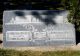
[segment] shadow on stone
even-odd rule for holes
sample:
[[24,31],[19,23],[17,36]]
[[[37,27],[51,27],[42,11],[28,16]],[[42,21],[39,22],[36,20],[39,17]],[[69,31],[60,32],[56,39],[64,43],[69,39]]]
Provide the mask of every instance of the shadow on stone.
[[2,42],[4,41],[0,40],[0,44],[4,43]]
[[[32,15],[38,19],[43,22],[47,25],[52,24],[52,25],[56,25],[56,22],[54,20],[55,16],[63,12],[64,11],[54,11],[50,10],[52,11],[47,11],[40,13],[36,11],[34,11],[33,10]],[[40,15],[45,15],[45,18],[44,18]]]
[[21,11],[15,11],[14,14],[25,19],[25,13]]

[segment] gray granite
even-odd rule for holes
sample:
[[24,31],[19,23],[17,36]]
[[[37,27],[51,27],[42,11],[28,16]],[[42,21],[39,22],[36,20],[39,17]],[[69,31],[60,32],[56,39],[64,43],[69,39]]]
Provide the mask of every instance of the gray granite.
[[53,10],[51,11],[49,10],[12,10],[8,11],[4,11],[3,16],[3,45],[4,47],[8,47],[23,46],[53,46],[58,45],[56,46],[63,45],[74,45],[76,44],[75,35],[75,30],[74,25],[68,22],[67,17],[67,16],[69,12],[64,10],[55,10],[57,11]]

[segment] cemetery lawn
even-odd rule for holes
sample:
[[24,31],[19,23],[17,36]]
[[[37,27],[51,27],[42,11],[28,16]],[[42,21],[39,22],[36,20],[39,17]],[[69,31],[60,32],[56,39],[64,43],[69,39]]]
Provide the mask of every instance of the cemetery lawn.
[[70,50],[64,51],[44,51],[46,52],[40,51],[19,51],[7,49],[0,49],[0,56],[80,56],[80,51],[70,51],[72,50],[68,51]]

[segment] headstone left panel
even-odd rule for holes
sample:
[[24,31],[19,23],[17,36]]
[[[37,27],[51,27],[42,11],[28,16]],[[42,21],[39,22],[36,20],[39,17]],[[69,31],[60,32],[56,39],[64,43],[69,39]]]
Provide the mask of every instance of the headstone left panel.
[[[23,18],[24,19],[21,20],[25,21],[24,18],[24,13],[25,12],[21,11],[20,10],[19,15],[16,16],[17,12],[18,13],[17,11],[15,15],[15,11],[4,11],[3,16],[3,35],[4,33],[3,38],[3,42],[4,40],[3,45],[4,47],[9,46],[26,46],[24,45],[29,46],[30,42],[27,40],[31,40],[31,38],[32,36],[30,31],[25,31],[27,30],[23,27],[25,24],[23,24],[23,26],[21,24],[18,23],[22,23],[23,23],[22,21],[20,22],[19,19],[19,18]],[[27,43],[25,42],[28,41]],[[21,13],[23,14],[20,14]],[[21,17],[18,17],[19,16]],[[18,19],[15,19],[16,18]],[[15,22],[14,23],[14,21],[15,21]],[[24,44],[23,45],[23,43],[24,43]],[[30,46],[31,46],[31,45],[30,44]]]

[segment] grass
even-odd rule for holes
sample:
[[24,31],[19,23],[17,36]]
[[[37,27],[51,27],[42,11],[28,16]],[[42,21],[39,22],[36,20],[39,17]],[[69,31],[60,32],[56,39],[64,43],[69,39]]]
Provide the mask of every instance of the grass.
[[7,49],[0,49],[0,56],[80,56],[80,51],[70,51],[72,50],[68,51],[70,50],[66,51],[44,51],[46,52],[38,51],[19,51]]

